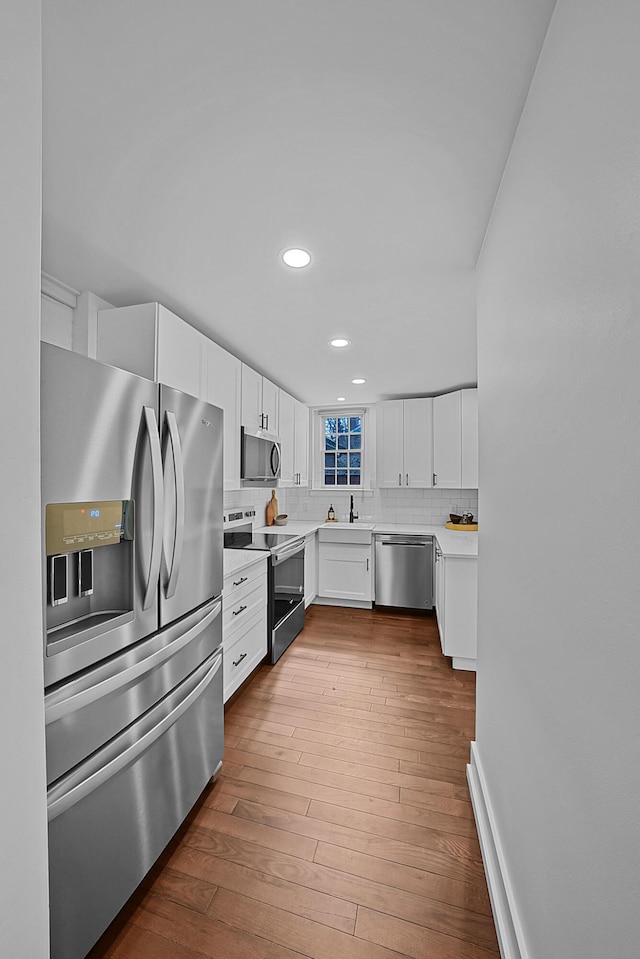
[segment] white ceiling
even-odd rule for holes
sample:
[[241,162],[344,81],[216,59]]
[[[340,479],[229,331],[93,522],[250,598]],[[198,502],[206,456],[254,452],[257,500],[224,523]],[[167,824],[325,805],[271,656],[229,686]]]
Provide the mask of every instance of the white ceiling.
[[[43,270],[79,289],[95,292],[116,305],[158,300],[308,404],[331,403],[341,394],[350,401],[439,392],[476,382],[475,264],[554,0],[104,0],[47,0],[43,4],[44,90],[43,195]],[[277,255],[290,244],[311,250],[313,265],[299,272],[283,266]],[[338,355],[326,342],[339,333],[353,340],[350,349]],[[365,386],[350,385],[355,376],[367,377]]]

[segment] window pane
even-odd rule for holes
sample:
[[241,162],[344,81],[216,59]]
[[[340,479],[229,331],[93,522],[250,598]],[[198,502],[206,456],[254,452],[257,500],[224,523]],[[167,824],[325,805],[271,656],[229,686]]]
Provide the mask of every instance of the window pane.
[[325,470],[329,469],[333,470],[335,467],[335,463],[336,453],[325,453]]
[[349,479],[350,485],[360,485],[360,472],[355,472],[351,471]]
[[350,448],[353,450],[361,450],[361,443],[362,437],[358,434],[351,434],[350,439]]
[[336,418],[325,418],[325,433],[327,434],[336,433]]
[[357,416],[358,417],[350,417],[350,426],[349,428],[351,432],[355,432],[360,433],[361,431],[361,417]]
[[346,468],[348,464],[347,461],[347,453],[337,453],[337,465],[340,469],[340,467]]
[[337,485],[347,485],[347,470],[338,470],[337,477]]
[[325,480],[324,478],[325,485],[335,485],[335,476],[334,472],[325,472]]
[[355,469],[359,470],[361,465],[361,453],[349,453],[349,466],[352,470]]
[[325,450],[336,450],[336,439],[335,435],[331,436],[327,435],[325,438]]
[[349,435],[347,434],[337,436],[338,444],[338,449],[344,450],[348,449],[349,441]]
[[338,433],[349,433],[349,417],[338,417]]

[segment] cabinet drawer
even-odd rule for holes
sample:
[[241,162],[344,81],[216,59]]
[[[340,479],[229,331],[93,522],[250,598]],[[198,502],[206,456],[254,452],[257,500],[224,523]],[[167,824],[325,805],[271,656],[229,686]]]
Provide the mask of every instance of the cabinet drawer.
[[224,579],[224,593],[225,605],[236,602],[236,600],[244,596],[250,592],[261,582],[266,580],[266,562],[260,562],[249,567],[227,575]]
[[252,585],[252,590],[234,595],[231,600],[223,595],[223,642],[226,644],[228,638],[233,635],[239,630],[258,612],[266,615],[267,603],[267,593],[266,578]]
[[265,656],[267,652],[267,630],[266,611],[254,615],[250,621],[246,621],[246,627],[235,640],[229,644],[225,643],[223,650],[223,668],[224,698],[225,702],[249,675]]

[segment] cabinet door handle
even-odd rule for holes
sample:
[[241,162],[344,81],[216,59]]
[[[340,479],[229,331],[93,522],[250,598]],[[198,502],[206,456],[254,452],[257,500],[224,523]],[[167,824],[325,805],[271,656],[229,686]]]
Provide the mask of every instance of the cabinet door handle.
[[433,486],[435,487],[437,484],[437,475],[435,472],[432,474],[433,478]]
[[401,473],[399,473],[398,476],[399,476],[398,485],[401,486],[402,484],[402,480]]
[[235,616],[239,615],[242,611],[246,610],[247,606],[246,605],[242,605],[238,610],[234,611],[232,611],[232,615]]
[[370,561],[369,558],[367,558],[366,563],[366,570],[368,573],[369,569],[369,565]]
[[233,581],[233,586],[238,586],[242,584],[243,582],[247,581],[248,577],[242,577],[237,581]]
[[247,654],[246,652],[241,654],[241,655],[237,661],[232,661],[234,667],[236,667],[246,658]]
[[409,476],[408,472],[404,475],[406,475],[406,484],[408,487],[409,483]]
[[269,426],[269,416],[268,414],[264,414],[264,418],[266,422],[265,427],[266,430],[268,430]]

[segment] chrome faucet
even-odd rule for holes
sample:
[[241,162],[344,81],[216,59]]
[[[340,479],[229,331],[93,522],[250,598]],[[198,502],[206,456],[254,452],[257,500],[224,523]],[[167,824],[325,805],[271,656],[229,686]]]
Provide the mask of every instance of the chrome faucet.
[[349,523],[353,523],[355,519],[358,519],[358,514],[354,512],[354,498],[351,494],[350,500]]

